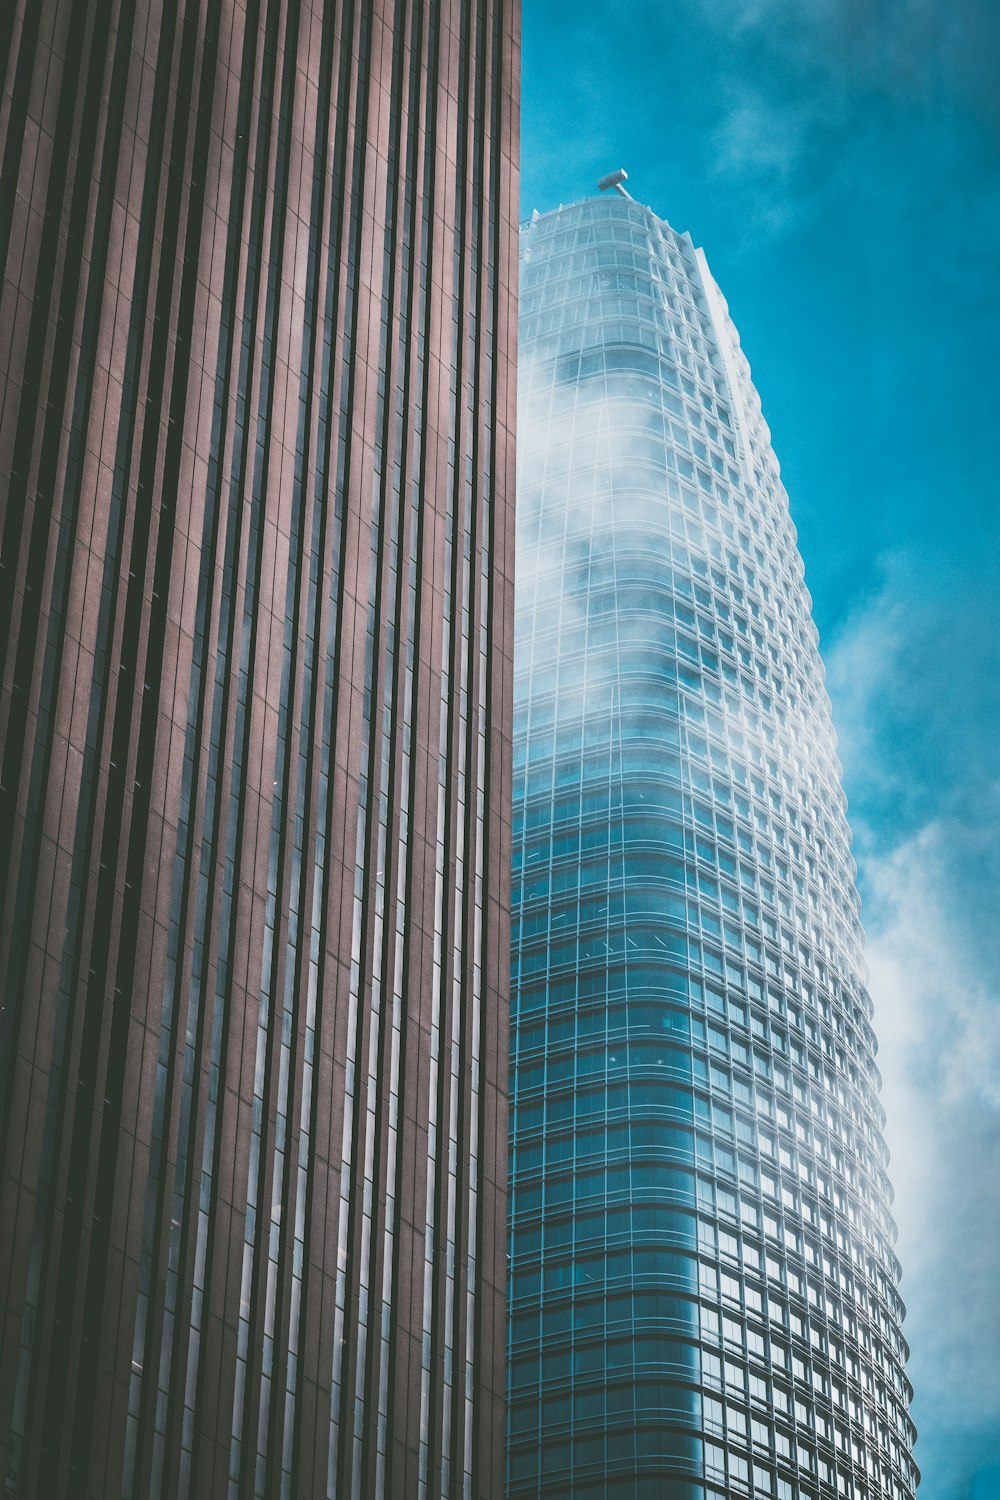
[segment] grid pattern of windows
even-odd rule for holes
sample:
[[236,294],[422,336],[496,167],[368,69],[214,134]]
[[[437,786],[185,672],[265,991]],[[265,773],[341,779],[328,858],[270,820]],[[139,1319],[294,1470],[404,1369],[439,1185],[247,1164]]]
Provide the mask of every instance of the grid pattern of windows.
[[0,1167],[0,1483],[8,1496],[494,1498],[503,1452],[510,725],[512,716],[513,368],[516,262],[517,0],[11,0],[0,23],[0,327],[0,635],[4,648],[0,728]]
[[784,1500],[909,1500],[916,1484],[886,1159],[848,826],[822,669],[786,498],[739,340],[700,252],[646,209],[615,193],[532,219],[521,231],[512,978],[511,1275],[508,1492],[511,1497],[651,1496],[753,1496]]

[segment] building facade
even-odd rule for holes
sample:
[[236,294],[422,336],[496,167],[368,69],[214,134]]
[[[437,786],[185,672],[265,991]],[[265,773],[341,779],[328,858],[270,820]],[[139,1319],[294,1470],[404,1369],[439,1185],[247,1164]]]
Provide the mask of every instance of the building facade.
[[0,1154],[0,1468],[7,1497],[496,1496],[502,1483],[509,836],[518,19],[516,0],[11,0],[0,21],[0,265],[1,700]]
[[512,932],[512,1070],[511,1289],[508,1494],[560,1500],[714,1500],[741,1495],[783,1500],[910,1500],[916,1483],[881,1108],[845,804],[810,603],[779,471],[736,333],[700,250],[620,190],[532,219],[521,231]]

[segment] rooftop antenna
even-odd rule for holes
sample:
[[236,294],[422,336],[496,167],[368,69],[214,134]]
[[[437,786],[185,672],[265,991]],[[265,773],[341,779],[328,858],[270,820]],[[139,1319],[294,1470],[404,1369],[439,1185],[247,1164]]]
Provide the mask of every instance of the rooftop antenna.
[[632,201],[631,196],[625,189],[623,184],[628,178],[628,173],[623,167],[600,178],[597,184],[599,192],[615,190],[622,196]]

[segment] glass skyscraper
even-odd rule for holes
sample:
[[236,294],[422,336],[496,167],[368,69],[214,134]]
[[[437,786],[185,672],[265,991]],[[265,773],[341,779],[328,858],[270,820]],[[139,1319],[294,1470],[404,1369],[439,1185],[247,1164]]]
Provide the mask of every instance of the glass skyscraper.
[[768,430],[724,300],[693,242],[617,190],[522,225],[514,753],[511,1287],[508,1486],[510,1497],[819,1500],[907,1500],[917,1485],[878,1077],[844,796],[808,592]]

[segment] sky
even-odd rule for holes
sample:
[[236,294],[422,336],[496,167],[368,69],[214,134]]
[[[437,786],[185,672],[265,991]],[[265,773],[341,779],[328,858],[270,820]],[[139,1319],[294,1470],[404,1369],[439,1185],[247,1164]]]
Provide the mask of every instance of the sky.
[[740,332],[790,497],[828,674],[858,860],[899,1234],[922,1500],[1000,1500],[1000,467],[1000,0],[523,0],[521,215],[593,193],[598,176],[624,166],[631,194],[702,246]]

